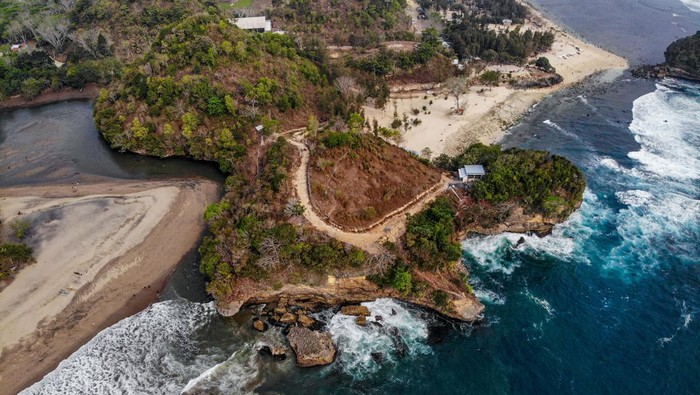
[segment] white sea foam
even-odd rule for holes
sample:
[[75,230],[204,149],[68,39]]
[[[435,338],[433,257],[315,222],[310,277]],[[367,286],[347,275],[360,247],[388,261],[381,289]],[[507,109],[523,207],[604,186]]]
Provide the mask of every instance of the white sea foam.
[[631,191],[617,192],[616,196],[620,202],[629,206],[633,206],[637,207],[649,204],[653,199],[653,194],[647,191],[639,190],[629,190]]
[[581,102],[594,112],[597,113],[598,111],[598,109],[590,103],[585,95],[578,95],[580,96],[576,96],[581,100]]
[[608,267],[635,271],[652,269],[665,260],[660,254],[666,254],[668,250],[672,250],[675,257],[691,261],[696,259],[697,247],[696,242],[700,237],[700,201],[683,195],[666,192],[651,193],[646,191],[632,190],[616,193],[618,200],[628,206],[618,212],[616,230],[623,242],[611,250]]
[[700,13],[700,0],[681,0],[686,7],[692,11]]
[[614,159],[607,157],[600,158],[592,158],[598,165],[613,171],[624,175],[629,177],[636,178],[643,178],[647,177],[644,172],[639,170],[635,168],[627,168],[623,167]]
[[[512,233],[507,233],[491,236],[479,236],[469,238],[463,241],[462,246],[465,252],[475,264],[490,272],[499,272],[509,275],[519,266],[520,260],[505,257],[514,250],[534,257],[549,256],[568,261],[574,261],[586,264],[590,263],[585,253],[579,250],[591,236],[594,232],[595,227],[601,223],[610,221],[613,216],[612,211],[603,205],[593,193],[586,189],[584,193],[584,198],[581,208],[570,216],[567,221],[554,227],[551,235],[541,238],[535,235],[527,235]],[[519,238],[524,238],[524,243],[516,247]]]
[[580,140],[580,137],[574,133],[564,128],[552,121],[548,119],[542,122],[544,123],[544,124],[551,127],[560,132],[560,133],[569,137],[576,140]]
[[630,152],[628,156],[641,164],[641,169],[649,174],[664,178],[668,177],[680,180],[700,180],[700,101],[690,95],[680,93],[666,86],[658,84],[656,91],[643,96],[635,100],[633,104],[633,119],[629,127],[641,147],[639,151]]
[[[22,394],[87,394],[91,393],[108,394],[136,393],[163,394],[179,393],[191,378],[198,376],[210,366],[215,365],[220,357],[212,353],[207,355],[190,355],[194,346],[193,339],[195,332],[209,321],[216,313],[211,304],[201,304],[182,301],[170,301],[154,304],[139,314],[125,319],[101,332],[67,359],[61,362],[58,367],[39,382],[22,392]],[[176,348],[185,355],[176,355],[171,351]]]
[[[408,356],[414,356],[431,353],[431,349],[425,342],[428,336],[428,324],[393,299],[379,299],[373,302],[362,303],[368,307],[372,315],[368,319],[368,326],[360,326],[355,323],[355,317],[339,313],[330,318],[327,328],[338,348],[339,352],[337,363],[343,370],[357,379],[367,377],[377,371],[384,365],[388,363],[394,363],[399,356],[395,350],[402,347]],[[381,362],[372,357],[372,353],[381,353]],[[377,315],[383,318],[379,321],[375,320]]]
[[198,376],[190,380],[180,393],[183,395],[190,395],[206,393],[245,393],[254,390],[262,381],[259,365],[259,355],[258,351],[262,345],[258,343],[251,343],[234,352],[226,361],[217,364],[208,369]]
[[539,298],[531,294],[528,289],[527,296],[544,309],[550,317],[554,315],[555,311],[555,309],[551,307],[550,303],[545,299],[541,298]]
[[506,301],[505,296],[499,294],[493,291],[475,286],[474,287],[474,293],[477,298],[482,302],[489,304],[500,305],[504,305]]

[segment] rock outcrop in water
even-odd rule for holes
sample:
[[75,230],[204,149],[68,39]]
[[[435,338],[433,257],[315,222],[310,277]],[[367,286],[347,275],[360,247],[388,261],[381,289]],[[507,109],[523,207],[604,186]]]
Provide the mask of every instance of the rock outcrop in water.
[[303,327],[292,327],[287,335],[290,344],[296,355],[296,361],[299,366],[307,367],[331,364],[335,358],[336,350],[331,337],[328,333],[313,331]]
[[644,78],[663,78],[670,77],[681,78],[694,81],[700,81],[700,30],[694,35],[680,39],[670,44],[665,52],[665,63],[656,66],[648,65],[643,65],[632,71],[633,76]]

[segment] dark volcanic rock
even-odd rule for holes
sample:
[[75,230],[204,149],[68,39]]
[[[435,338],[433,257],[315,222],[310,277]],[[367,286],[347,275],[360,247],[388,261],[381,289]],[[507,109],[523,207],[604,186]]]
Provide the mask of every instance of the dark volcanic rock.
[[558,74],[554,74],[543,78],[533,79],[529,79],[516,82],[513,87],[517,89],[545,88],[564,82],[563,81],[563,77]]
[[302,367],[325,365],[332,363],[335,357],[336,350],[331,337],[328,333],[312,331],[306,328],[300,327],[294,327],[289,330],[287,337],[293,350],[296,354],[297,364]]

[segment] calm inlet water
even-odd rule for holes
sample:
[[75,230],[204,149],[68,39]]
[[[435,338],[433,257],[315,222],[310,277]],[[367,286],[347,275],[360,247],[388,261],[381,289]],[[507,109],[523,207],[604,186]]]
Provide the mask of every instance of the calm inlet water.
[[0,187],[41,182],[79,182],[93,176],[102,176],[126,179],[141,179],[185,177],[205,177],[217,180],[223,179],[214,164],[199,163],[183,159],[172,159],[164,160],[112,151],[94,127],[92,116],[92,104],[86,101],[70,101],[37,108],[0,113]]
[[[700,86],[674,80],[655,82],[632,79],[626,74],[611,83],[595,82],[557,95],[543,102],[509,134],[504,145],[547,149],[570,159],[583,169],[589,183],[582,208],[546,238],[529,237],[518,249],[511,247],[520,235],[469,238],[463,242],[465,263],[471,270],[474,289],[487,306],[484,324],[474,327],[443,322],[429,314],[386,299],[367,304],[386,319],[383,327],[358,328],[346,317],[329,312],[317,318],[325,320],[341,352],[334,365],[316,369],[297,369],[292,361],[275,362],[255,352],[262,343],[280,341],[275,331],[255,337],[246,320],[222,319],[204,299],[200,289],[181,292],[194,265],[183,266],[166,300],[102,332],[26,393],[232,393],[251,390],[261,393],[498,393],[558,394],[641,393],[700,394],[700,138]],[[620,51],[635,62],[658,58],[681,28],[700,27],[697,2],[613,0],[583,3],[574,0],[542,1],[556,17],[587,38]],[[642,33],[654,40],[639,39]]]

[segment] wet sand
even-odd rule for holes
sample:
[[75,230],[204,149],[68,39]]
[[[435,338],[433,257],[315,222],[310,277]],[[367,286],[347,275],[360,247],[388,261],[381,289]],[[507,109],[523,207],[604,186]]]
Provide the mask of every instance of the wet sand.
[[66,184],[0,189],[0,218],[6,223],[19,216],[31,222],[30,234],[26,241],[33,248],[37,262],[24,269],[9,286],[0,293],[0,371],[1,393],[13,394],[37,381],[101,330],[143,309],[156,300],[168,277],[186,253],[195,247],[205,227],[203,216],[206,206],[217,199],[219,187],[214,181],[205,180],[128,181],[115,180],[84,185]]

